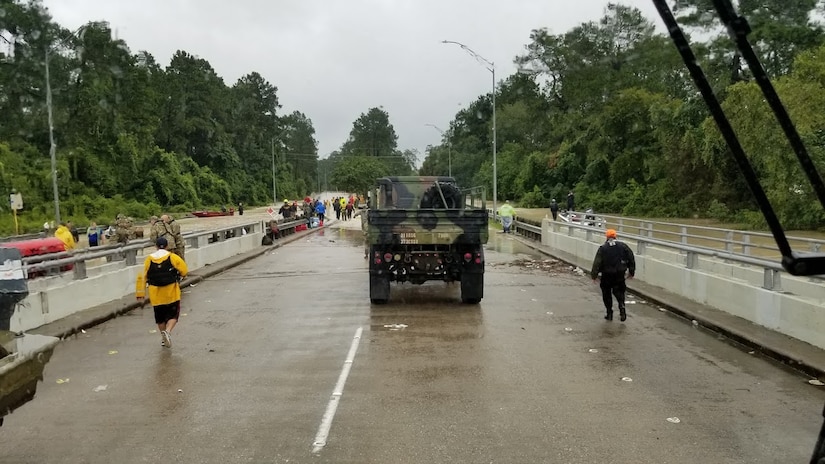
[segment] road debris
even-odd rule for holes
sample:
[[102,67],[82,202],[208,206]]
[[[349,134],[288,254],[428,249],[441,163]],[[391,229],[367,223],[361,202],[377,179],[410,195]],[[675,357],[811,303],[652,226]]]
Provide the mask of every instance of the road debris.
[[403,329],[408,327],[408,325],[404,324],[388,324],[384,325],[384,328],[388,328],[392,331],[402,330]]

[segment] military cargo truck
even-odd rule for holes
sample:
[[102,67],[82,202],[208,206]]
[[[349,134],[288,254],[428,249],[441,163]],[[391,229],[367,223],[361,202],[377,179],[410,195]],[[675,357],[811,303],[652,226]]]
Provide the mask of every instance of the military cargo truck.
[[391,282],[422,284],[427,281],[460,282],[462,302],[475,305],[483,298],[484,253],[483,246],[489,240],[488,221],[483,188],[460,190],[453,177],[427,176],[409,176],[405,177],[387,177],[378,179],[375,187],[369,194],[369,207],[362,215],[362,227],[365,234],[365,254],[369,261],[370,299],[373,304],[384,304],[389,300]]

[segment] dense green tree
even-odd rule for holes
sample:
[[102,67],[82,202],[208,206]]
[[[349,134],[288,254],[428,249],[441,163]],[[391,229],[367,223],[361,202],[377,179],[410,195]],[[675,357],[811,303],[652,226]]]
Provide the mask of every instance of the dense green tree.
[[386,111],[381,108],[374,107],[363,113],[354,121],[348,139],[342,144],[341,149],[331,154],[327,166],[331,167],[330,180],[337,189],[362,193],[372,185],[378,176],[391,175],[400,176],[413,174],[418,154],[413,150],[400,150],[397,145],[398,137]]
[[[654,31],[653,23],[633,7],[609,3],[602,17],[554,35],[546,29],[534,29],[523,54],[514,59],[521,72],[500,82],[497,89],[498,199],[515,199],[530,207],[575,190],[580,208],[593,207],[603,212],[659,216],[706,216],[758,225],[761,221],[754,200],[669,37]],[[825,218],[761,92],[714,12],[711,0],[679,0],[675,12],[687,32],[702,40],[693,39],[694,51],[714,87],[782,220],[789,226],[812,228],[825,227]],[[817,20],[823,4],[814,0],[740,0],[736,5],[752,25],[751,41],[790,112],[821,172],[825,172],[825,134],[820,108],[825,102],[823,30]],[[453,157],[453,173],[460,183],[492,186],[492,98],[488,93],[457,112],[450,124],[449,136],[439,145],[428,147],[421,173],[433,173],[444,169],[446,147],[461,155]]]
[[[0,128],[0,185],[8,191],[15,189],[23,194],[25,207],[20,219],[31,228],[54,216],[46,83],[47,63],[51,93],[58,182],[63,218],[81,222],[87,218],[108,223],[117,212],[143,216],[169,209],[184,210],[235,203],[260,204],[271,202],[272,164],[274,158],[279,194],[290,197],[304,196],[317,182],[317,144],[311,120],[301,112],[281,116],[277,87],[256,72],[250,72],[228,87],[207,60],[181,50],[175,53],[166,69],[159,67],[154,57],[145,51],[132,52],[124,41],[114,38],[106,22],[91,22],[72,32],[55,23],[39,0],[0,0]],[[0,233],[13,231],[11,217],[3,214]]]

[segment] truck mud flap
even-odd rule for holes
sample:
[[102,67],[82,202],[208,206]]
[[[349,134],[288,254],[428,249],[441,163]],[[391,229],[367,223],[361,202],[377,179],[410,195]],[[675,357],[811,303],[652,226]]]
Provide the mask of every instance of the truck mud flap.
[[385,304],[389,300],[390,290],[390,281],[388,276],[371,274],[370,277],[370,301],[374,304]]
[[484,273],[463,273],[461,277],[461,298],[463,303],[468,304],[478,304],[483,297],[483,286]]

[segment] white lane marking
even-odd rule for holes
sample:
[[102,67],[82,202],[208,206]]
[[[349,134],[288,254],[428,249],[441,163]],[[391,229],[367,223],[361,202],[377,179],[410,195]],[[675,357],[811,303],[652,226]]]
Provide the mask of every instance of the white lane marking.
[[313,453],[319,452],[325,445],[340,399],[343,394],[344,386],[352,366],[353,361],[361,338],[363,327],[359,327],[356,331],[348,354],[334,389],[326,410],[324,414],[313,444]]

